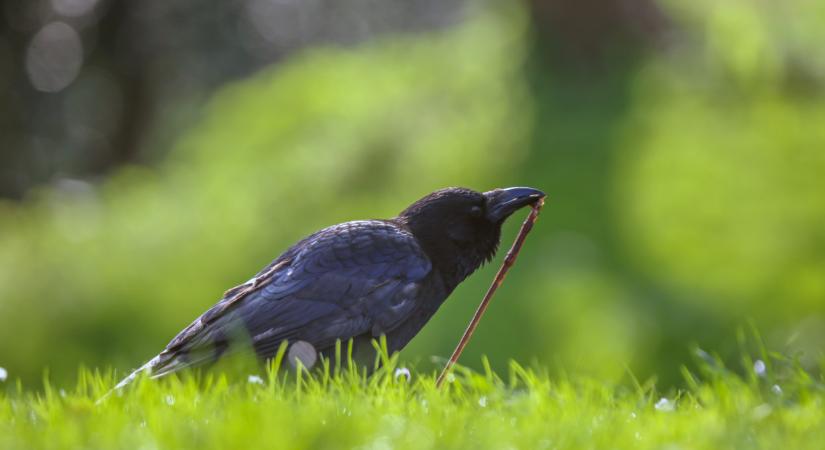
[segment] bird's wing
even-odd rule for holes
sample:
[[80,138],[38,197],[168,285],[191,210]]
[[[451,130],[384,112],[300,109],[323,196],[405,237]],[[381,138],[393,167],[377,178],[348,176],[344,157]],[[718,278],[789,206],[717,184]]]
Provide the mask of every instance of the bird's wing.
[[283,339],[307,341],[318,349],[333,345],[336,339],[346,340],[369,332],[376,336],[391,331],[417,308],[421,281],[431,272],[431,263],[409,232],[391,223],[380,221],[357,221],[337,225],[323,230],[298,243],[246,284],[227,291],[225,297],[174,338],[152,366],[153,374],[160,374],[216,358],[227,346],[231,338],[240,333],[248,336],[260,357],[273,357]]

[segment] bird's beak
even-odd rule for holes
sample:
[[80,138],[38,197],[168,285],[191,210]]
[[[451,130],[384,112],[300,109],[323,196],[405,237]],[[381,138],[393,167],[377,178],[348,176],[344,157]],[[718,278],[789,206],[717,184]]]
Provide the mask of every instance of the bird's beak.
[[483,193],[486,199],[487,207],[487,219],[492,222],[498,223],[504,220],[517,210],[525,206],[533,204],[546,196],[544,192],[536,189],[525,187],[509,187],[511,188],[497,189]]

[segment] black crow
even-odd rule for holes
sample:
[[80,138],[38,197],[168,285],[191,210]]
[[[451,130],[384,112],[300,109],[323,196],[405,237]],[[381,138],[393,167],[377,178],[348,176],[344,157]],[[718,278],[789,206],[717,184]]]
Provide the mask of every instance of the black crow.
[[120,383],[118,387],[125,385],[143,370],[157,377],[191,366],[212,362],[233,349],[244,348],[236,340],[244,335],[262,360],[274,357],[283,341],[289,344],[288,359],[298,358],[305,366],[311,366],[319,354],[330,357],[338,340],[345,342],[352,339],[356,349],[374,353],[371,340],[384,335],[390,352],[399,351],[417,334],[459,283],[494,256],[499,243],[502,223],[515,211],[544,197],[542,192],[533,188],[515,187],[481,193],[462,188],[448,188],[434,192],[417,201],[392,219],[352,221],[325,228],[296,243],[246,283],[227,291],[221,300],[178,334],[163,351]]

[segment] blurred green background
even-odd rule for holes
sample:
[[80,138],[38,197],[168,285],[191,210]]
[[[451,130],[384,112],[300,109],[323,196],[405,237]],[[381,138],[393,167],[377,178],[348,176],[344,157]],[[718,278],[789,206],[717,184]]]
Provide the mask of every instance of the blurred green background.
[[[414,200],[438,188],[459,185],[481,190],[514,185],[536,186],[550,195],[540,221],[462,359],[475,367],[484,353],[499,370],[511,359],[612,380],[656,377],[665,386],[677,382],[691,344],[737,359],[736,328],[752,320],[772,347],[812,365],[822,356],[825,333],[825,3],[814,1],[533,1],[503,5],[498,2],[237,0],[207,7],[203,1],[6,0],[0,38],[0,346],[0,366],[29,383],[38,380],[46,367],[56,379],[71,380],[79,364],[128,370],[152,356],[228,288],[244,281],[296,240],[324,226],[355,219],[393,216]],[[435,367],[430,356],[448,356],[496,270],[502,255],[460,287],[401,356],[424,371]],[[502,246],[509,246],[522,218],[516,217],[505,228]]]

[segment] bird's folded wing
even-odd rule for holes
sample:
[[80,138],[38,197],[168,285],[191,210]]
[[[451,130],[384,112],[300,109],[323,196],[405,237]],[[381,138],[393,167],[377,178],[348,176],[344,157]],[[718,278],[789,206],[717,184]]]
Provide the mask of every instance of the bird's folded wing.
[[325,229],[298,243],[246,284],[230,290],[224,298],[173,339],[161,355],[161,360],[176,360],[176,370],[186,358],[174,357],[224,345],[228,340],[240,334],[248,336],[260,356],[272,357],[283,339],[307,341],[320,349],[335,343],[336,338],[344,340],[370,332],[375,336],[391,331],[417,308],[420,283],[431,271],[431,264],[410,233],[393,224],[381,221],[360,221],[346,223]]

